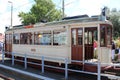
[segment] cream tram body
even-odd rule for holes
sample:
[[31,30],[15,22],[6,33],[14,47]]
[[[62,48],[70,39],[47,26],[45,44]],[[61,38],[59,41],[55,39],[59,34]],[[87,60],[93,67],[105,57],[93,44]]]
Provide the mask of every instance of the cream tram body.
[[[86,21],[82,21],[79,19],[75,19],[71,20],[66,20],[54,22],[44,23],[38,23],[32,26],[32,28],[24,28],[24,26],[20,27],[15,27],[12,29],[10,29],[6,30],[5,34],[6,38],[5,42],[5,51],[8,52],[12,52],[19,53],[22,55],[16,54],[14,55],[17,56],[23,57],[25,53],[26,54],[31,55],[36,55],[34,56],[27,56],[30,58],[40,60],[41,58],[35,56],[41,56],[55,58],[59,58],[63,59],[67,58],[70,60],[79,60],[84,61],[89,60],[94,58],[94,53],[93,42],[96,38],[97,40],[98,46],[98,50],[97,55],[98,53],[98,58],[96,59],[100,59],[101,62],[106,63],[111,63],[111,47],[110,49],[111,44],[112,34],[111,35],[112,29],[112,24],[108,21],[101,21],[97,20],[89,21],[91,20]],[[46,59],[47,61],[63,63],[65,62],[62,60],[53,60]]]

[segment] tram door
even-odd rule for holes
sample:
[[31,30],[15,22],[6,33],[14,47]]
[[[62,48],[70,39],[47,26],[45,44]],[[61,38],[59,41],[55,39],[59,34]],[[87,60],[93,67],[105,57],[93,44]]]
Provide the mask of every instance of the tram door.
[[72,37],[71,41],[72,40],[71,44],[72,50],[71,48],[72,52],[71,50],[72,53],[71,58],[72,56],[72,60],[83,60],[83,44],[82,40],[83,36],[83,29],[81,28],[74,28],[72,29],[71,30],[71,39]]
[[5,37],[5,51],[8,52],[12,52],[12,34],[6,34]]
[[92,59],[93,59],[94,55],[94,48],[93,43],[94,45],[94,40],[97,40],[97,27],[92,28],[94,27],[90,28],[85,28],[85,35],[84,33],[85,39],[85,60]]

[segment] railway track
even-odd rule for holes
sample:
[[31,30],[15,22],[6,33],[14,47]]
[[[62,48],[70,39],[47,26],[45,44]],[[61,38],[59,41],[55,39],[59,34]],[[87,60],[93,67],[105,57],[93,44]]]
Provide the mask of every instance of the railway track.
[[0,74],[0,80],[16,80],[10,77],[5,76],[2,74]]

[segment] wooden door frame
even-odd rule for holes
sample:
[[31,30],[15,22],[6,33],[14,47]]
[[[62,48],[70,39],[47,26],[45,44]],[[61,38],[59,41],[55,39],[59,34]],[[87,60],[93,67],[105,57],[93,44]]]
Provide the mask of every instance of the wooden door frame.
[[[83,28],[71,28],[71,58],[77,60],[83,60]],[[78,31],[79,29],[82,30],[82,36],[81,34],[82,38],[81,41],[82,39],[82,44],[79,45],[78,42]],[[72,42],[72,36],[73,38],[72,31],[75,30],[76,32],[76,37],[75,35],[76,39],[76,44],[74,46]]]
[[[13,40],[12,40],[13,38],[12,38],[12,34],[5,34],[5,47],[6,49],[5,50],[6,52],[12,52],[12,44],[13,44]],[[6,36],[8,37],[6,38]],[[7,41],[6,39],[8,39]],[[8,36],[7,36],[8,35]]]
[[[93,46],[93,42],[94,42],[94,35],[93,35],[94,34],[94,31],[97,31],[98,30],[97,27],[86,27],[86,28],[84,28],[85,30],[84,30],[84,33],[88,31],[88,32],[92,32],[92,44],[89,44],[88,40],[89,41],[89,39],[87,38],[87,44],[86,43],[84,43],[84,56],[86,61],[87,59],[92,59],[94,54],[94,47],[92,47]],[[88,54],[89,51],[90,53]],[[88,35],[89,33],[87,33]],[[87,37],[89,37],[89,35]],[[92,48],[92,51],[91,48]],[[97,37],[97,38],[99,38]],[[88,50],[90,50],[88,51]],[[98,35],[97,35],[98,36]],[[84,37],[85,38],[85,37]],[[84,39],[85,40],[85,39]]]

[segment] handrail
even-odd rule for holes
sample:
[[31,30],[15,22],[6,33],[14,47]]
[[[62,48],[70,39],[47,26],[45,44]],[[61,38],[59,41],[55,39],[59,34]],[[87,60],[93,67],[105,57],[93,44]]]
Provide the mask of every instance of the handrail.
[[[7,53],[8,52],[2,52],[2,61],[4,64],[4,55],[5,53],[7,54],[11,54],[12,56],[12,65],[13,67],[15,63],[13,62],[16,61],[24,62],[24,68],[27,69],[27,65],[28,63],[42,66],[41,69],[42,67],[42,73],[44,73],[44,67],[55,68],[56,69],[65,70],[65,79],[68,79],[68,71],[70,71],[84,73],[96,75],[98,76],[97,80],[100,80],[101,76],[100,72],[101,74],[101,69],[99,68],[101,68],[100,64],[101,64],[99,59],[97,63],[99,65],[98,66],[97,65],[98,69],[97,73],[93,72],[90,72],[81,70],[69,69],[68,67],[68,63],[69,61],[73,62],[77,62],[88,63],[88,62],[85,62],[77,60],[70,60],[67,58],[63,58],[65,59],[61,58],[63,59],[57,58],[59,59],[55,58],[40,56],[36,56],[40,58],[42,63],[41,64],[33,62],[31,62],[27,61],[28,56],[32,56],[33,55],[23,54],[21,54],[25,56],[21,56],[25,58],[23,60],[19,60],[15,58],[16,54],[20,55],[18,54],[20,53],[13,53],[15,52],[8,53],[10,52]],[[49,59],[47,58],[51,59],[55,60],[53,59],[58,60],[64,60],[65,64],[65,68],[64,66],[63,68],[50,65],[45,65],[44,61],[46,60],[44,59]],[[92,64],[96,64],[96,63],[92,63],[90,62]],[[34,54],[33,56],[35,56]]]

